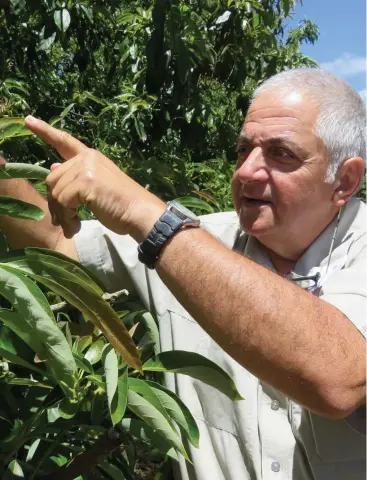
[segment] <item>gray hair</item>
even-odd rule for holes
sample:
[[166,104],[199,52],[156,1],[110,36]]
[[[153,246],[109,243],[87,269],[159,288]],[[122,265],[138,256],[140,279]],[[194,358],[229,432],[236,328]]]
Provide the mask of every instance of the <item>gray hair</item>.
[[329,154],[329,167],[325,181],[333,184],[338,169],[347,158],[360,157],[365,161],[366,155],[366,114],[364,102],[358,93],[345,82],[328,72],[318,68],[300,68],[283,71],[263,82],[254,92],[253,100],[263,92],[273,90],[287,91],[291,89],[305,92],[311,94],[319,104],[319,111],[316,122],[315,133],[325,144]]

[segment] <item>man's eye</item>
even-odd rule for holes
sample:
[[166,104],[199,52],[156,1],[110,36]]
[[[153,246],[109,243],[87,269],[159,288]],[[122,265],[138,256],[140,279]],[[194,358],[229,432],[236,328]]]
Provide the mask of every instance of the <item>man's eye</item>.
[[275,157],[290,158],[294,158],[294,156],[292,153],[285,149],[280,147],[274,147],[276,148],[269,149],[268,154],[271,156]]
[[250,152],[251,151],[251,147],[248,145],[242,145],[237,148],[237,154],[240,155],[246,154]]

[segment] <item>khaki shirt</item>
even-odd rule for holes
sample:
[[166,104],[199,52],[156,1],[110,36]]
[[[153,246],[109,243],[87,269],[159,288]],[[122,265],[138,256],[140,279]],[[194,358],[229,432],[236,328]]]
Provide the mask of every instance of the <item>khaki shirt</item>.
[[[116,291],[125,288],[138,294],[147,308],[156,314],[159,322],[162,350],[185,350],[200,353],[221,366],[232,378],[245,401],[233,402],[215,389],[185,375],[167,374],[167,386],[178,394],[194,415],[200,428],[200,449],[190,448],[193,465],[180,458],[178,479],[188,480],[366,480],[365,462],[366,444],[363,432],[365,425],[365,410],[361,408],[346,420],[330,420],[311,412],[292,401],[279,391],[255,377],[223,351],[177,301],[155,272],[144,267],[137,259],[137,244],[130,236],[118,236],[95,221],[83,222],[81,231],[76,237],[76,246],[82,263],[96,272],[105,284],[108,291]],[[330,249],[335,231],[337,218],[327,227],[299,260],[289,278],[316,276],[317,284],[312,290],[314,294],[340,309],[364,336],[366,332],[366,204],[354,199],[346,205],[340,219],[331,254]],[[238,219],[234,211],[202,216],[202,226],[219,239],[229,248],[235,248],[258,263],[273,270],[271,262],[256,239],[239,233]],[[302,287],[312,287],[313,279],[297,282]]]

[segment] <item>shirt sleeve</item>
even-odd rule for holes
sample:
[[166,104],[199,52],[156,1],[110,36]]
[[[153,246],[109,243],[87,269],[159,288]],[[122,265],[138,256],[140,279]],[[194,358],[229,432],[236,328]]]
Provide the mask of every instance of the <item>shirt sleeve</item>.
[[353,242],[348,253],[348,259],[343,269],[331,273],[322,288],[320,294],[320,298],[339,309],[356,327],[362,334],[365,338],[367,333],[367,300],[366,296],[367,290],[367,252],[366,235],[364,234]]
[[[362,235],[358,240],[353,243],[348,253],[348,260],[344,268],[333,273],[325,283],[322,289],[320,297],[340,310],[356,327],[362,334],[365,338],[367,331],[367,301],[366,297],[367,283],[367,254],[366,235]],[[362,435],[366,435],[366,407],[362,406],[344,420],[351,427]]]
[[107,292],[113,292],[126,289],[131,293],[135,291],[134,286],[129,275],[125,261],[132,257],[136,257],[136,253],[137,244],[129,235],[118,235],[104,227],[100,222],[94,220],[82,221],[82,226],[79,232],[74,238],[76,249],[81,263],[86,267],[92,270],[100,279],[104,285]]

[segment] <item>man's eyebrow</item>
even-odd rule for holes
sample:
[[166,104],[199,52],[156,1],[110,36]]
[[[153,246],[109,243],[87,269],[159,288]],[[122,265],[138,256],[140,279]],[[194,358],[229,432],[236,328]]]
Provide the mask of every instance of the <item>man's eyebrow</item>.
[[246,144],[250,145],[252,142],[251,138],[243,134],[240,134],[238,138],[236,146],[236,151],[239,147],[240,146]]
[[[303,150],[300,145],[296,143],[288,136],[275,136],[273,137],[269,137],[263,140],[262,144],[266,146],[273,145],[277,145],[288,146],[289,148],[293,148],[297,150]],[[251,145],[253,142],[252,138],[244,134],[240,134],[238,138],[237,145],[237,149],[240,145],[247,144]]]

